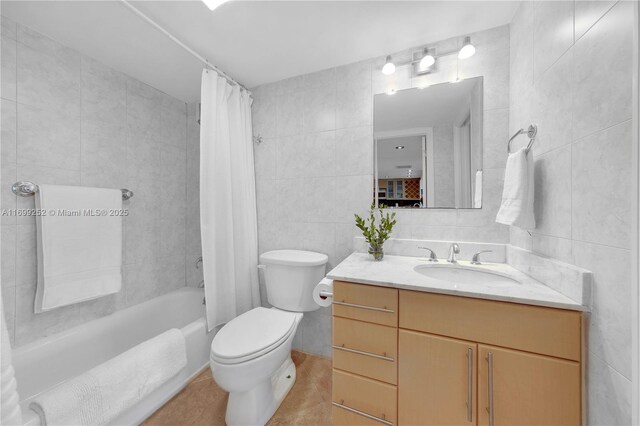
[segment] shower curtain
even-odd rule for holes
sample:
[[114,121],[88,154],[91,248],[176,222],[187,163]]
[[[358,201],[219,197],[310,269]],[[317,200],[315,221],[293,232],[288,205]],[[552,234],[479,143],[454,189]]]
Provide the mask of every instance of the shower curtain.
[[254,164],[253,153],[250,94],[236,85],[232,85],[214,71],[205,69],[202,74],[201,93],[200,164],[200,205],[202,248],[207,322],[210,330],[259,305],[257,227]]

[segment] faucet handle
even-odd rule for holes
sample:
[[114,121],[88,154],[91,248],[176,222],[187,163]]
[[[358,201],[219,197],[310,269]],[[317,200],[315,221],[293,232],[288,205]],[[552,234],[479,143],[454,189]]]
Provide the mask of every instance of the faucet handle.
[[480,265],[481,263],[479,260],[479,258],[480,254],[485,253],[494,252],[491,250],[484,250],[474,254],[470,263],[476,265]]
[[428,260],[428,261],[433,262],[438,262],[437,256],[433,250],[427,247],[418,247],[419,249],[428,250],[430,253]]

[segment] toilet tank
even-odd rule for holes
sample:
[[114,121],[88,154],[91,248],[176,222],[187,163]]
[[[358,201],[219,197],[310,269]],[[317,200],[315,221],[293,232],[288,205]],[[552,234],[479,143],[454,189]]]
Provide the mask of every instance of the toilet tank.
[[271,305],[282,310],[297,312],[304,312],[317,310],[319,306],[314,302],[312,294],[314,287],[324,278],[326,265],[328,258],[325,254],[307,251],[295,250],[277,250],[263,253],[260,257],[260,262],[264,269],[264,277],[268,300]]

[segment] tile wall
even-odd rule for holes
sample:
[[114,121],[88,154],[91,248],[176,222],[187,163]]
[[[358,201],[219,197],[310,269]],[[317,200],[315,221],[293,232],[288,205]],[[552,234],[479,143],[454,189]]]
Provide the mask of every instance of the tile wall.
[[589,323],[588,348],[588,376],[589,424],[631,424],[631,278],[630,261],[632,208],[631,201],[631,123],[633,2],[597,1],[559,1],[555,2],[523,2],[511,25],[510,134],[534,121],[539,127],[538,137],[534,146],[536,186],[535,200],[537,227],[531,235],[511,228],[511,244],[593,271],[593,308]]
[[[186,104],[54,41],[43,35],[3,17],[2,21],[1,50],[2,73],[1,98],[2,135],[0,188],[2,209],[26,209],[35,207],[33,198],[19,198],[10,192],[10,185],[17,180],[27,180],[39,183],[127,188],[136,194],[123,205],[131,212],[124,222],[123,249],[123,290],[117,294],[35,315],[33,309],[36,280],[36,256],[35,221],[31,218],[2,216],[2,294],[11,336],[15,345],[21,345],[154,297],[185,285],[187,270],[193,265],[191,257],[199,252],[192,247],[194,230],[187,231],[188,213],[194,209],[187,205],[187,164],[195,154],[192,142],[187,146],[187,108]],[[200,282],[195,274],[190,274],[191,284]]]

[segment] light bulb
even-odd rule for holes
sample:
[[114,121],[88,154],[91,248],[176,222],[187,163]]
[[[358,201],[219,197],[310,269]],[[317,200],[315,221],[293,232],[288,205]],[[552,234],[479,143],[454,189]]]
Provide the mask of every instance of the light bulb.
[[419,64],[419,68],[422,72],[423,71],[435,64],[435,58],[429,51],[425,49],[425,56],[420,60]]
[[213,11],[214,10],[221,5],[227,1],[228,0],[202,0],[209,9]]
[[474,55],[476,50],[474,46],[471,44],[470,37],[468,37],[468,36],[464,38],[463,45],[459,52],[458,57],[460,59],[466,59]]
[[382,69],[382,73],[385,75],[392,75],[395,71],[395,65],[393,64],[391,56],[387,56],[386,59],[385,64]]

